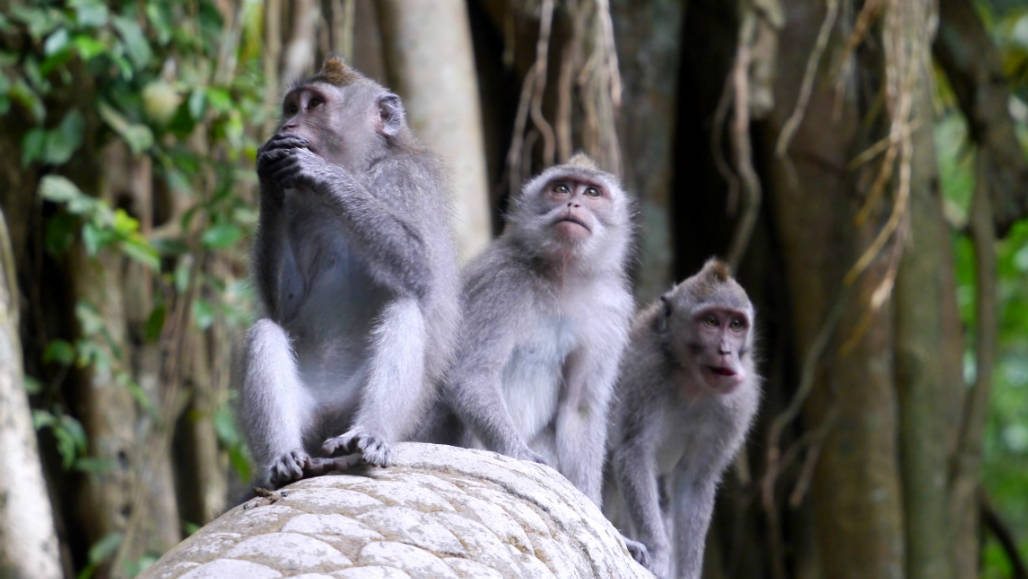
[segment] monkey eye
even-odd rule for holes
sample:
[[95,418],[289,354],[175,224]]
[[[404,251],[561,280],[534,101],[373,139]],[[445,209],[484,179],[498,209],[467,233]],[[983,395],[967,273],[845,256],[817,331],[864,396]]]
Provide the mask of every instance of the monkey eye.
[[290,116],[295,115],[298,109],[294,101],[284,104],[283,111],[286,116]]
[[314,95],[308,102],[308,109],[314,109],[323,104],[324,104],[324,99],[320,97]]
[[710,327],[719,327],[719,322],[717,317],[711,314],[712,315],[705,316],[703,320],[704,324]]
[[732,319],[729,326],[732,330],[739,331],[745,328],[745,321],[741,318],[737,317]]
[[584,193],[590,197],[599,197],[603,194],[598,188],[590,186],[591,187],[587,187]]
[[570,193],[570,189],[568,185],[564,183],[556,183],[552,188],[552,192],[559,194],[566,194]]

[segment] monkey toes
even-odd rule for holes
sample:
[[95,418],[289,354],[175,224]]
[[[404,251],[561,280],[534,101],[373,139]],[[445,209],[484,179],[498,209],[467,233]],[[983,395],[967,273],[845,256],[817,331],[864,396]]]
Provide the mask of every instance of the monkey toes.
[[275,488],[278,488],[303,477],[305,467],[309,464],[310,458],[306,452],[300,449],[296,449],[285,453],[276,459],[269,468],[270,472],[270,481]]
[[630,539],[627,537],[623,537],[627,548],[633,559],[649,569],[650,564],[648,551],[646,547],[643,543]]
[[323,452],[330,456],[338,454],[350,454],[359,453],[365,462],[374,466],[385,467],[389,465],[391,458],[391,451],[389,445],[381,439],[365,431],[357,430],[351,430],[341,435],[327,439],[322,446]]

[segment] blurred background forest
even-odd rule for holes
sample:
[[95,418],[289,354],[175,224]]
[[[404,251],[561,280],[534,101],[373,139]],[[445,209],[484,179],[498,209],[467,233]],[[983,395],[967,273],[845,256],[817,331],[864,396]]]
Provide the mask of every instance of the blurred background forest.
[[731,261],[757,305],[766,400],[746,451],[726,478],[709,542],[706,577],[1025,577],[1028,554],[1028,62],[1028,5],[1022,0],[381,0],[135,0],[2,3],[0,33],[0,351],[0,576],[14,576],[19,564],[55,576],[132,576],[239,497],[252,468],[233,417],[230,370],[234,342],[256,313],[247,274],[249,245],[257,214],[255,151],[274,131],[279,97],[289,82],[312,72],[325,54],[336,51],[403,96],[414,132],[449,164],[455,188],[456,232],[465,260],[500,230],[505,198],[531,174],[581,148],[619,175],[640,200],[636,293],[642,304],[716,254]]

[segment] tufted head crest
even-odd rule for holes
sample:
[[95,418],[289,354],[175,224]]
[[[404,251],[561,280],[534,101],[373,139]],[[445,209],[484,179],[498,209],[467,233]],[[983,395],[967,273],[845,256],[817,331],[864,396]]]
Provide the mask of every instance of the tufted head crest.
[[347,64],[340,55],[332,54],[325,59],[319,72],[309,79],[309,82],[323,82],[337,86],[346,86],[365,77]]

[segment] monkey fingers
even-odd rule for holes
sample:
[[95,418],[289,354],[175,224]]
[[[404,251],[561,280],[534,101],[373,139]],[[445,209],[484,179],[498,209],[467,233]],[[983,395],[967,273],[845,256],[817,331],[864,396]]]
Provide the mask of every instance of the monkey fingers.
[[311,186],[315,185],[315,175],[318,167],[324,163],[322,159],[308,149],[276,149],[265,154],[265,161],[261,168],[264,175],[273,182],[285,187],[293,186],[302,184]]
[[275,135],[259,148],[258,154],[278,149],[311,148],[311,143],[308,139],[298,135],[287,133],[281,133]]
[[649,553],[647,547],[642,543],[623,536],[627,548],[633,559],[645,567],[649,568],[650,564],[649,557]]
[[304,467],[309,463],[310,459],[309,455],[304,451],[300,449],[296,449],[285,453],[276,459],[269,468],[271,474],[270,479],[275,488],[278,488],[303,477],[304,473]]
[[341,452],[345,454],[360,453],[364,461],[375,466],[387,467],[391,460],[391,451],[388,444],[378,437],[362,430],[355,429],[338,436],[327,439],[322,446],[322,451],[331,456]]

